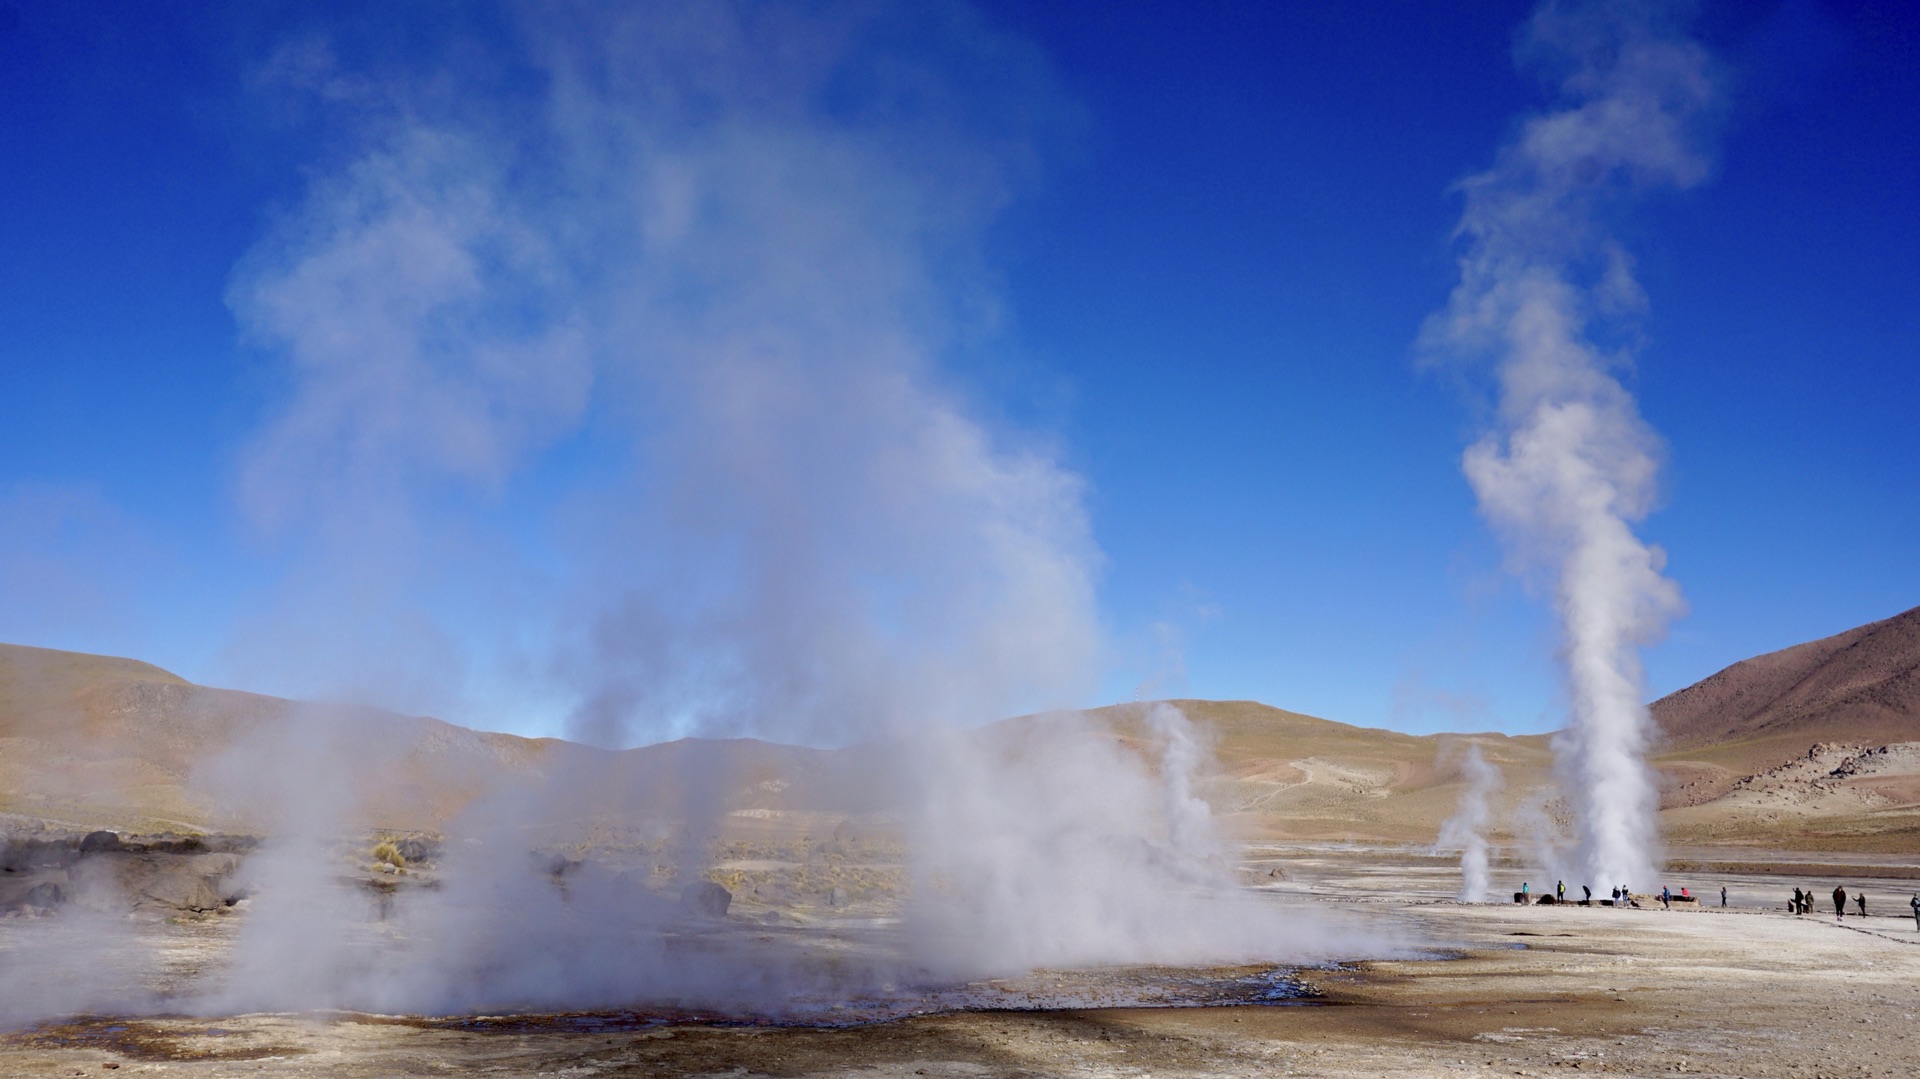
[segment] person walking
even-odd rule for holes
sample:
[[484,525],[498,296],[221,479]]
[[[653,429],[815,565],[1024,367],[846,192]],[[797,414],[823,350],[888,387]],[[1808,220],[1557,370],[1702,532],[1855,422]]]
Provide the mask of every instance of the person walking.
[[1720,889],[1720,905],[1723,909],[1727,907],[1727,888],[1723,885]]
[[1668,886],[1663,885],[1660,898],[1663,905],[1663,909],[1670,909],[1670,890]]
[[1847,894],[1843,885],[1837,885],[1833,893],[1833,899],[1835,907],[1837,920],[1844,917]]
[[1916,930],[1920,932],[1920,893],[1916,893],[1910,901],[1910,906],[1913,911],[1916,923]]

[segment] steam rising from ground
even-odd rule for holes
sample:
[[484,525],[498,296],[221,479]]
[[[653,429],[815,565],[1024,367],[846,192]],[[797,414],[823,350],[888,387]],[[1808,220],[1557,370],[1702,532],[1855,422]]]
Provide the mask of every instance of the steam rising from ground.
[[[1103,651],[1083,482],[1039,439],[995,418],[945,372],[946,358],[993,344],[996,313],[978,238],[1034,168],[1033,145],[1063,107],[1031,50],[958,5],[690,3],[511,5],[495,16],[406,9],[284,46],[258,74],[257,87],[326,148],[305,192],[236,271],[229,300],[248,337],[286,372],[285,398],[243,457],[238,493],[248,518],[295,569],[247,630],[254,660],[283,676],[293,664],[311,689],[486,720],[475,700],[558,707],[581,739],[613,747],[689,734],[741,734],[884,747],[840,789],[894,809],[909,835],[915,885],[903,929],[860,934],[834,955],[788,936],[705,928],[670,895],[593,863],[558,877],[528,854],[536,836],[623,815],[646,791],[623,790],[605,757],[557,755],[538,782],[485,792],[451,828],[440,887],[371,922],[364,891],[342,885],[327,844],[375,824],[362,796],[405,787],[406,736],[324,708],[291,716],[289,734],[242,745],[207,776],[211,788],[275,826],[230,970],[204,1004],[217,1010],[337,1006],[412,1011],[673,1004],[738,1011],[1040,965],[1320,958],[1361,946],[1350,933],[1239,892],[1197,785],[1207,756],[1185,716],[1152,708],[1143,756],[1095,720],[1070,714],[974,733],[965,725],[1085,699]],[[672,869],[684,883],[708,869],[732,777],[724,760],[689,751],[673,777]],[[386,46],[402,39],[430,54],[398,64]]]
[[[327,742],[368,736],[352,716],[323,711],[308,715],[295,767],[284,752],[235,754],[253,775],[208,778],[237,799],[304,776],[331,793],[266,800],[293,815],[248,866],[254,890],[230,960],[202,984],[165,996],[116,1000],[118,1008],[228,1012],[341,1008],[423,1014],[637,1008],[834,1021],[914,1011],[966,980],[1121,964],[1197,965],[1318,960],[1385,954],[1397,946],[1352,921],[1240,888],[1206,804],[1193,793],[1209,766],[1204,741],[1177,707],[1143,706],[1127,743],[1107,724],[1083,713],[1059,713],[972,731],[945,731],[868,761],[907,772],[914,795],[904,805],[912,886],[892,918],[807,928],[703,915],[678,895],[710,865],[710,851],[667,845],[679,864],[667,889],[589,849],[579,864],[529,849],[529,838],[577,828],[582,814],[625,810],[604,756],[580,755],[540,782],[496,790],[475,803],[450,830],[432,887],[406,889],[388,906],[342,875],[339,851],[311,830],[318,821],[344,829],[359,819],[340,792],[391,778],[376,764],[356,775],[335,771],[349,756]],[[688,786],[705,793],[732,782],[719,754],[689,762]],[[124,969],[125,959],[108,956],[94,973]]]
[[1461,759],[1460,772],[1464,782],[1455,814],[1442,824],[1436,846],[1460,849],[1462,882],[1458,897],[1462,902],[1477,903],[1486,901],[1490,887],[1488,831],[1491,823],[1491,796],[1504,785],[1498,767],[1487,761],[1477,744],[1471,744]]
[[1672,5],[1548,1],[1532,16],[1520,54],[1556,81],[1561,101],[1553,111],[1528,119],[1491,170],[1462,182],[1468,206],[1458,231],[1465,244],[1460,284],[1425,332],[1430,345],[1494,360],[1500,387],[1496,426],[1465,452],[1464,467],[1484,514],[1508,541],[1517,564],[1548,570],[1561,620],[1571,714],[1554,750],[1574,815],[1576,879],[1602,885],[1653,881],[1657,796],[1645,753],[1652,734],[1638,649],[1656,638],[1683,604],[1677,586],[1662,574],[1665,556],[1632,530],[1654,505],[1661,444],[1619,378],[1635,348],[1628,321],[1646,305],[1628,254],[1608,233],[1607,217],[1630,197],[1651,188],[1692,186],[1709,171],[1699,135],[1716,96],[1707,56],[1677,28]]

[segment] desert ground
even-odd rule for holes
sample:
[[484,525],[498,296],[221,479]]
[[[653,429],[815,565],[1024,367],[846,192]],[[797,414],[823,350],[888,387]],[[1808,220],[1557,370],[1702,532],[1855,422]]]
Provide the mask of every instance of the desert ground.
[[[1912,858],[1792,854],[1797,872],[1782,876],[1778,853],[1739,863],[1724,851],[1675,853],[1715,872],[1677,872],[1665,883],[1713,899],[1708,908],[1664,910],[1649,896],[1636,908],[1453,903],[1458,873],[1444,861],[1404,845],[1250,845],[1241,852],[1248,885],[1287,899],[1341,908],[1414,948],[1415,957],[1292,970],[1040,972],[1024,985],[979,986],[973,1005],[888,1020],[781,1024],[628,1013],[449,1018],[352,1014],[258,1014],[222,1017],[96,1017],[37,1025],[0,1036],[0,1074],[14,1077],[116,1073],[190,1076],[619,1075],[837,1076],[1428,1075],[1694,1074],[1720,1076],[1904,1076],[1920,1068],[1920,935],[1905,903],[1920,883]],[[169,951],[160,979],[192,977],[217,964],[235,925],[247,916],[241,910],[153,921]],[[1141,982],[1198,986],[1186,1007],[1089,1007],[1076,1004],[1124,997]],[[1827,896],[1835,882],[1869,894],[1869,916],[1835,920]],[[1300,996],[1250,1003],[1232,986],[1299,984]],[[1512,864],[1496,874],[1500,886],[1551,887],[1536,871]],[[1787,914],[1784,899],[1797,884],[1820,894],[1813,915]],[[31,922],[0,918],[0,949]],[[1720,886],[1729,888],[1729,907],[1717,907]]]

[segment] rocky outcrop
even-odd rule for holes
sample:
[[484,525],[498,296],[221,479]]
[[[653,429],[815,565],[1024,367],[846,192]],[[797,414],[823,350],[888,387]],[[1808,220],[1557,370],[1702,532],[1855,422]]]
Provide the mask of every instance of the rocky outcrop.
[[71,904],[103,912],[149,910],[198,913],[218,911],[233,906],[248,892],[239,872],[254,841],[244,837],[171,836],[125,839],[112,832],[96,832],[83,836],[39,836],[9,839],[0,849],[0,913],[43,913]]

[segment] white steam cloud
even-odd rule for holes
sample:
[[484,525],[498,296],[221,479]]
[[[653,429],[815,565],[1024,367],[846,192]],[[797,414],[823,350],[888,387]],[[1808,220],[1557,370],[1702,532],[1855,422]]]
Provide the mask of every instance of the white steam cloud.
[[1633,353],[1629,322],[1646,304],[1626,251],[1608,235],[1607,217],[1631,196],[1649,189],[1696,185],[1709,171],[1700,133],[1716,99],[1709,58],[1675,23],[1681,4],[1547,2],[1535,12],[1522,38],[1521,55],[1556,79],[1561,102],[1551,111],[1529,118],[1489,171],[1466,180],[1460,284],[1425,333],[1430,344],[1459,354],[1491,356],[1500,382],[1497,424],[1465,453],[1464,467],[1484,514],[1508,541],[1518,563],[1549,570],[1561,621],[1571,715],[1554,751],[1574,815],[1577,877],[1595,884],[1649,882],[1655,870],[1657,793],[1645,756],[1652,734],[1638,649],[1656,638],[1683,603],[1676,585],[1663,575],[1664,553],[1633,532],[1654,504],[1661,444],[1618,377]]
[[[235,278],[232,304],[251,337],[292,362],[290,397],[244,461],[242,504],[263,528],[305,530],[304,568],[253,639],[264,664],[290,655],[342,688],[410,708],[472,715],[490,669],[528,672],[519,694],[567,709],[576,735],[607,744],[682,732],[759,732],[833,740],[882,734],[905,719],[973,720],[1074,702],[1090,688],[1101,645],[1082,483],[1036,440],[988,423],[941,370],[941,356],[993,331],[975,240],[1028,168],[1031,103],[1052,100],[1037,61],[957,8],[926,14],[698,2],[525,8],[483,57],[525,84],[460,67],[370,75],[348,67],[353,41],[283,50],[265,78],[320,107],[340,153]],[[466,675],[469,700],[430,695]]]
[[[1314,960],[1376,952],[1340,923],[1239,888],[1200,785],[1211,762],[1201,734],[1172,706],[1148,707],[1122,729],[1072,711],[980,729],[979,722],[1082,702],[1097,682],[1105,647],[1094,592],[1100,566],[1079,477],[1040,439],[996,418],[949,373],[954,359],[993,344],[996,314],[980,237],[1034,168],[1034,149],[1063,107],[1033,52],[959,5],[551,4],[387,13],[281,49],[257,81],[325,149],[306,188],[234,273],[229,302],[249,338],[286,378],[283,400],[242,457],[237,494],[248,519],[293,568],[247,629],[249,659],[310,690],[501,724],[530,704],[564,715],[571,734],[605,748],[691,735],[754,735],[856,749],[808,782],[905,832],[911,888],[903,924],[817,938],[717,920],[697,902],[751,745],[679,742],[648,772],[616,753],[547,745],[509,782],[478,779],[433,863],[433,886],[382,891],[364,843],[430,750],[495,777],[501,747],[432,724],[340,705],[302,707],[203,770],[202,789],[273,835],[247,865],[253,890],[232,959],[216,979],[167,1005],[218,1011],[337,1007],[419,1012],[657,1006],[767,1013],[1041,965]],[[628,860],[569,859],[552,838],[612,835]]]
[[1491,797],[1504,785],[1499,768],[1486,760],[1477,744],[1470,744],[1461,761],[1460,774],[1464,782],[1455,814],[1443,823],[1438,835],[1437,846],[1444,849],[1460,849],[1462,882],[1457,897],[1461,902],[1473,903],[1485,902],[1490,890],[1490,848],[1488,833],[1492,817]]

